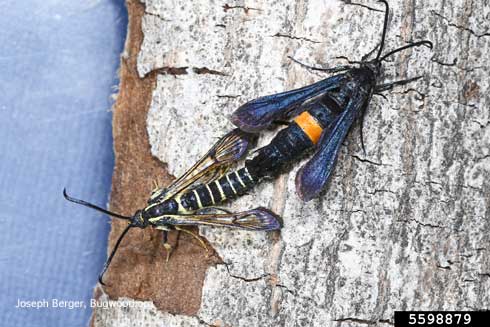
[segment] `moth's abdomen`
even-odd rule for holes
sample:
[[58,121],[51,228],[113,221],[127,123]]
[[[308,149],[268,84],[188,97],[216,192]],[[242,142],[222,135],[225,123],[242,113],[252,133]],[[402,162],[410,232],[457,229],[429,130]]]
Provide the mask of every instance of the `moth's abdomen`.
[[253,177],[258,180],[264,177],[274,177],[286,169],[288,165],[300,159],[304,152],[310,149],[318,143],[325,130],[329,129],[342,110],[335,101],[332,101],[333,95],[327,93],[323,97],[312,103],[306,106],[304,111],[294,118],[287,128],[281,130],[271,142],[266,146],[258,150],[256,155],[251,160],[247,160],[246,166]]
[[252,176],[257,180],[266,177],[275,177],[283,171],[287,165],[300,156],[306,150],[315,145],[296,122],[291,122],[287,128],[282,129],[270,143],[256,151],[256,154],[253,158],[246,161],[245,165]]
[[320,138],[323,131],[323,127],[321,125],[314,116],[307,111],[306,111],[295,117],[294,121],[302,131],[310,140],[315,146]]
[[181,205],[187,210],[193,211],[218,204],[226,200],[235,198],[242,195],[255,186],[256,182],[248,171],[247,167],[243,167],[243,168],[225,175],[218,179],[210,183],[198,187],[183,194],[180,199]]

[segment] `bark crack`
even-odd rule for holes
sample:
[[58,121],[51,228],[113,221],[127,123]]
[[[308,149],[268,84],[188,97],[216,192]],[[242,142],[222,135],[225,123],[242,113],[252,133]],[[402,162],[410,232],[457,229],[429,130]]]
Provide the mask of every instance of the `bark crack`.
[[335,212],[340,212],[353,214],[354,213],[364,213],[365,215],[366,211],[365,210],[359,209],[348,210],[344,209],[339,209],[341,210],[332,210]]
[[277,284],[274,286],[284,290],[289,293],[293,295],[294,296],[296,296],[297,295],[295,291],[292,290],[286,286],[282,284]]
[[363,4],[351,2],[350,0],[340,0],[344,3],[348,5],[352,5],[357,6],[368,9],[368,10],[373,11],[380,12],[385,13],[383,12],[385,11],[374,8],[371,7]]
[[166,66],[154,70],[151,72],[155,72],[160,74],[173,75],[185,75],[189,74],[189,69],[194,73],[200,75],[206,75],[204,74],[223,76],[228,76],[226,73],[216,70],[211,69],[207,67],[190,67],[186,66],[180,67]]
[[217,95],[218,98],[226,98],[235,99],[241,97],[241,95],[228,95],[224,94],[226,95]]
[[403,220],[399,220],[397,221],[406,223],[413,222],[417,224],[418,225],[425,227],[440,229],[447,229],[448,227],[446,226],[434,224],[428,223],[424,223],[414,218],[410,218],[412,219]]
[[468,32],[472,35],[478,38],[490,36],[490,32],[478,33],[474,31],[474,30],[466,26],[459,25],[454,23],[448,18],[439,13],[434,10],[431,10],[431,13],[440,18],[444,20],[448,23],[448,25],[459,29]]
[[224,76],[229,76],[225,73],[220,71],[210,69],[206,67],[195,67],[191,69],[193,70],[193,72],[197,74],[206,74]]
[[187,71],[188,67],[176,67],[166,66],[164,67],[159,68],[155,70],[154,71],[154,72],[165,75],[175,75],[173,76],[180,75],[184,75],[189,73]]
[[421,100],[425,99],[427,95],[426,94],[419,91],[419,90],[412,88],[410,88],[404,91],[398,92],[390,92],[393,94],[407,94],[412,92],[416,93],[420,96]]
[[476,105],[458,101],[443,101],[446,102],[448,104],[454,104],[459,105],[464,107],[475,108],[478,106]]
[[457,58],[455,58],[454,57],[453,62],[449,63],[448,62],[444,62],[434,57],[430,59],[432,60],[431,61],[436,63],[442,66],[445,66],[452,67],[457,65]]
[[255,277],[248,277],[240,276],[233,274],[230,270],[229,266],[233,265],[229,263],[218,263],[218,265],[223,265],[225,266],[230,277],[241,280],[248,283],[249,282],[256,282],[261,280],[270,276],[270,274],[266,273],[262,275]]
[[295,36],[287,34],[279,33],[279,32],[274,35],[270,36],[272,37],[287,38],[294,40],[298,40],[305,41],[313,43],[320,43],[322,42],[318,41],[304,37]]
[[472,120],[470,121],[479,125],[480,129],[483,129],[489,126],[490,126],[490,121],[485,122],[487,123],[482,123],[476,120]]
[[155,13],[150,13],[152,12],[145,11],[145,15],[148,15],[156,18],[162,21],[166,22],[170,22],[173,20],[164,17],[159,14]]
[[226,4],[222,6],[223,10],[226,12],[229,10],[238,9],[242,9],[247,15],[250,11],[254,10],[255,11],[262,11],[262,9],[250,7],[239,5],[229,6],[231,5]]
[[367,194],[374,195],[378,193],[390,193],[396,195],[397,195],[397,193],[393,191],[386,189],[376,189],[372,192],[366,192],[369,193]]
[[483,189],[473,186],[464,184],[453,184],[454,186],[459,187],[470,189],[480,192],[483,192]]
[[431,181],[419,181],[415,180],[414,183],[423,185],[424,186],[430,186],[430,184],[436,184],[441,186],[442,187],[459,187],[474,190],[478,192],[483,192],[483,189],[474,186],[463,184],[448,184],[439,182]]
[[335,319],[332,321],[341,322],[355,323],[359,324],[374,325],[380,323],[384,323],[386,324],[393,325],[395,324],[388,319],[372,320],[370,320],[352,317],[347,317],[345,318],[341,318]]
[[486,159],[490,158],[490,154],[486,154],[488,155],[483,155],[485,156],[475,158],[476,161],[482,161]]
[[352,157],[363,163],[365,163],[377,166],[390,166],[392,165],[382,163],[380,162],[375,162],[365,158],[362,158],[356,155],[352,155]]

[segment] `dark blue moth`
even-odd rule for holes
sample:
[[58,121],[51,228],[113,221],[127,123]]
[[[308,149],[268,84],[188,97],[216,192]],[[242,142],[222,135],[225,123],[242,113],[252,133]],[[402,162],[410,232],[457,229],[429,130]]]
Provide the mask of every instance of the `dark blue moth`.
[[[428,41],[422,41],[409,44],[394,50],[382,56],[386,34],[389,9],[388,3],[384,0],[380,0],[386,7],[383,31],[381,41],[377,55],[374,59],[368,61],[364,59],[355,66],[344,66],[332,68],[318,68],[307,66],[312,69],[330,72],[339,72],[338,74],[302,88],[259,98],[249,102],[238,108],[231,117],[232,122],[243,131],[253,133],[263,130],[275,122],[287,120],[314,107],[323,107],[328,119],[318,119],[318,114],[313,116],[321,126],[322,132],[313,157],[299,171],[296,178],[297,193],[304,201],[308,201],[317,196],[327,183],[335,165],[341,144],[356,120],[361,120],[361,143],[364,150],[362,134],[362,119],[373,95],[388,90],[397,85],[403,85],[413,81],[420,77],[383,84],[377,83],[382,74],[382,61],[393,54],[408,48],[425,45],[432,49],[432,43]],[[303,127],[304,133],[309,131]]]

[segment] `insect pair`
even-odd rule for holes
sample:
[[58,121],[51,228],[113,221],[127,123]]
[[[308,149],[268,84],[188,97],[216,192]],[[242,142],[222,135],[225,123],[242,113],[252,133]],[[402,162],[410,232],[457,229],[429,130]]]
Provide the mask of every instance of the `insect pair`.
[[[327,183],[332,173],[342,142],[356,121],[361,120],[361,143],[363,150],[362,119],[373,95],[413,81],[420,77],[383,84],[378,83],[382,73],[382,62],[391,55],[406,49],[423,45],[433,48],[431,41],[422,41],[409,44],[383,54],[389,10],[388,2],[380,0],[386,7],[381,41],[376,57],[370,61],[365,58],[355,64],[325,69],[306,66],[313,69],[338,74],[302,88],[259,98],[243,105],[233,113],[231,120],[238,128],[225,135],[192,167],[169,187],[155,190],[148,201],[148,205],[131,216],[119,215],[79,199],[71,198],[64,190],[64,195],[67,200],[89,207],[120,219],[127,220],[129,224],[119,237],[98,280],[103,284],[102,277],[109,266],[122,240],[130,229],[135,227],[144,228],[152,226],[163,231],[163,241],[169,257],[171,248],[167,241],[168,231],[177,230],[189,233],[198,239],[205,248],[204,241],[184,227],[199,225],[224,226],[243,229],[268,231],[281,229],[282,223],[281,218],[266,208],[260,207],[250,210],[234,213],[215,206],[225,201],[235,198],[247,192],[259,182],[269,177],[274,177],[300,158],[309,150],[315,149],[313,156],[299,171],[296,177],[297,194],[306,202],[317,196]],[[255,155],[247,160],[241,169],[230,171],[231,167],[246,156],[253,144],[257,133],[275,124],[286,122],[287,127],[281,130],[269,144],[255,151]]]

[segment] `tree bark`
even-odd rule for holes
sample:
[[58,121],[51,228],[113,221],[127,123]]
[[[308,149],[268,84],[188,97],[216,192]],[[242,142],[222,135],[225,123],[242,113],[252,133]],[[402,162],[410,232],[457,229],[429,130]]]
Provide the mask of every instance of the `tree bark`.
[[[139,276],[132,287],[100,290],[115,300],[124,297],[155,302],[156,307],[95,309],[94,326],[129,326],[129,320],[139,318],[132,326],[248,326],[352,326],[393,324],[394,310],[490,310],[490,115],[489,111],[490,5],[487,1],[404,1],[390,1],[391,9],[385,51],[426,38],[435,44],[432,52],[424,47],[408,50],[394,56],[385,62],[384,82],[422,76],[418,81],[373,98],[365,117],[363,129],[366,153],[360,148],[359,127],[352,129],[341,151],[333,178],[319,198],[307,203],[301,202],[295,193],[294,180],[299,165],[273,182],[262,183],[255,191],[233,202],[230,210],[240,211],[263,205],[283,216],[285,224],[280,233],[262,233],[214,228],[200,228],[200,232],[216,252],[215,258],[201,259],[203,252],[191,238],[180,238],[179,246],[186,247],[167,266],[178,265],[181,259],[185,267],[167,268],[156,260],[163,260],[162,248],[154,242],[136,254],[128,240],[125,257],[138,256],[158,259],[134,261],[142,267],[127,266],[131,259],[118,259],[117,274],[122,282],[128,280],[136,270]],[[360,59],[380,42],[384,7],[375,1],[327,1],[323,0],[247,1],[182,1],[146,0],[142,22],[143,41],[135,64],[140,80],[155,78],[147,119],[147,130],[152,154],[166,164],[170,175],[178,176],[194,163],[219,137],[233,128],[227,118],[239,105],[257,97],[304,86],[329,76],[306,69],[290,60],[288,55],[311,65],[333,66]],[[266,132],[258,145],[267,143],[274,133]],[[170,285],[183,272],[178,269],[185,269],[185,277]],[[182,282],[193,286],[192,291],[181,288]],[[192,254],[195,265],[183,258]]]

